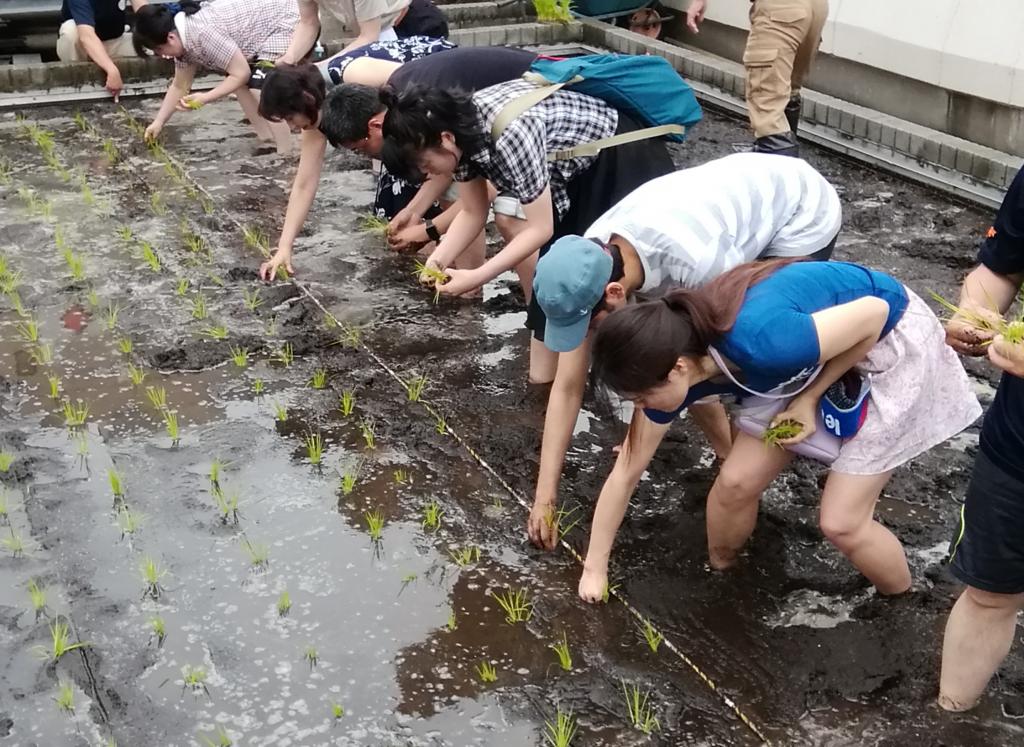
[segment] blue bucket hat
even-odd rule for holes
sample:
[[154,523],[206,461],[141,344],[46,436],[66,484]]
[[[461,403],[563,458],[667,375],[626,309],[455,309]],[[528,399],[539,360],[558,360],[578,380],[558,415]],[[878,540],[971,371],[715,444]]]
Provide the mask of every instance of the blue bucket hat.
[[546,317],[544,345],[554,352],[569,352],[580,346],[586,337],[593,309],[601,299],[610,280],[613,267],[612,258],[601,245],[593,240],[574,235],[569,235],[558,239],[538,262],[533,282],[534,295]]

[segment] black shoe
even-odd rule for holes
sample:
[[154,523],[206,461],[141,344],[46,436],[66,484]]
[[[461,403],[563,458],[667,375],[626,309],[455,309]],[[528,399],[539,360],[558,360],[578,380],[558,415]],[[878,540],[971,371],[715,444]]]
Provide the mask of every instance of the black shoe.
[[789,100],[784,110],[784,114],[790,127],[790,130],[795,136],[798,131],[802,108],[802,99],[799,95]]
[[799,145],[793,133],[789,132],[785,132],[766,136],[758,138],[754,141],[753,152],[774,154],[795,157],[799,157]]

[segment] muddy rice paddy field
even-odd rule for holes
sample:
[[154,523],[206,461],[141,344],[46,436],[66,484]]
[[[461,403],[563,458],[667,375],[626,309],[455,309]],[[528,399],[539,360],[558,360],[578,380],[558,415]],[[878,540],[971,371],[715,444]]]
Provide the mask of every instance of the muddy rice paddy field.
[[[368,162],[343,152],[333,153],[296,257],[297,283],[260,284],[255,271],[267,239],[277,237],[295,160],[265,153],[228,102],[178,116],[165,131],[165,150],[146,149],[137,127],[155,112],[155,100],[127,105],[33,110],[0,118],[0,151],[11,166],[0,177],[3,298],[0,302],[0,536],[0,743],[23,745],[542,745],[561,716],[573,715],[576,745],[753,745],[765,738],[779,745],[1004,745],[1024,738],[1024,649],[1019,644],[980,709],[950,717],[933,707],[942,626],[957,589],[941,564],[977,442],[976,428],[897,472],[879,511],[906,544],[915,574],[914,590],[899,599],[880,600],[820,536],[816,524],[819,469],[799,463],[769,490],[747,558],[734,574],[711,574],[706,566],[702,502],[716,471],[708,448],[684,420],[671,433],[637,492],[617,545],[612,576],[620,598],[592,608],[577,599],[578,564],[568,551],[540,554],[525,541],[525,509],[535,476],[546,391],[526,386],[522,293],[509,277],[498,278],[478,301],[434,303],[414,281],[412,258],[392,255],[358,221],[372,202],[374,178]],[[807,155],[840,189],[846,214],[837,254],[894,273],[918,291],[954,292],[990,216],[889,176],[811,150]],[[580,524],[566,534],[567,544],[583,550],[592,507],[622,425],[588,404],[568,461],[561,499]],[[746,138],[742,124],[711,112],[677,155],[681,167],[727,153]],[[970,365],[986,404],[996,378],[984,366]],[[624,691],[647,709],[631,718]]]

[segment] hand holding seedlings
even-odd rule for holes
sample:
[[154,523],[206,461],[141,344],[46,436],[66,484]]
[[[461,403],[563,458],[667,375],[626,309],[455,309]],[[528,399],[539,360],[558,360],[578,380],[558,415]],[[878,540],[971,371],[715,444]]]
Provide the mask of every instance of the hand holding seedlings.
[[486,281],[477,270],[463,269],[447,269],[446,273],[448,277],[447,282],[435,285],[437,293],[449,296],[461,296],[470,294],[480,288]]
[[1011,341],[1006,335],[1000,334],[994,338],[988,352],[989,359],[996,366],[1012,376],[1024,378],[1024,345],[1019,341]]
[[773,419],[771,425],[762,435],[763,442],[769,446],[787,446],[797,444],[809,437],[817,430],[817,415],[819,404],[813,397],[798,396],[791,401],[784,411],[777,414]]
[[292,248],[278,247],[272,257],[260,265],[259,275],[262,280],[269,282],[278,277],[279,277],[279,270],[283,267],[289,276],[295,274],[292,264]]
[[608,587],[607,567],[601,568],[593,568],[585,563],[584,570],[579,583],[578,590],[579,596],[585,601],[589,603],[596,603],[601,601],[605,601],[606,591]]
[[206,104],[211,102],[208,94],[203,93],[197,94],[190,94],[180,98],[176,106],[176,111],[191,111],[198,110]]

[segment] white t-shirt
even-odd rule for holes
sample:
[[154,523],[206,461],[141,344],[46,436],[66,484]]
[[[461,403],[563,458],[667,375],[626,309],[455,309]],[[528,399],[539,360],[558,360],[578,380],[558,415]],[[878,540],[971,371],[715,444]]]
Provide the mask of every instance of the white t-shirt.
[[410,4],[410,0],[319,0],[319,5],[327,9],[346,25],[349,30],[357,30],[357,22],[373,20],[380,17],[382,31],[390,28],[399,14]]
[[638,293],[659,295],[672,288],[701,286],[732,267],[762,257],[804,257],[825,248],[840,229],[842,215],[838,194],[822,175],[802,159],[770,154],[740,153],[656,178],[637,188],[599,218],[584,235],[607,242],[614,233],[633,245],[644,268],[645,280]]

